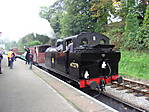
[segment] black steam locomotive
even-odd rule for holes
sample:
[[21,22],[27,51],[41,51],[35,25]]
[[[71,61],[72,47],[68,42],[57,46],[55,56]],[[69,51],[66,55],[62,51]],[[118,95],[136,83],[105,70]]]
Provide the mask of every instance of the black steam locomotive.
[[[57,46],[48,48],[45,53],[45,63],[47,68],[64,76],[78,83],[81,89],[82,88],[89,87],[89,86],[93,89],[97,88],[103,90],[104,86],[107,84],[112,82],[113,81],[117,81],[121,83],[122,79],[118,74],[118,65],[121,56],[119,51],[115,51],[114,49],[114,45],[110,45],[109,42],[109,38],[101,34],[95,33],[83,32],[78,35],[67,37],[60,41],[57,41]],[[69,45],[72,41],[72,47],[70,52],[68,49]],[[61,48],[58,47],[61,46]]]

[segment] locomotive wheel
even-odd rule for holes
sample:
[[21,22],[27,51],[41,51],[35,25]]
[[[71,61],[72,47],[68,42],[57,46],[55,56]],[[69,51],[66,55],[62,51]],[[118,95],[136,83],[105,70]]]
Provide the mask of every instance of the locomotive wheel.
[[93,90],[97,90],[99,93],[100,94],[105,90],[105,86],[104,82],[101,82],[101,85],[97,84],[97,82],[93,81],[90,83],[90,88]]
[[118,77],[117,80],[117,81],[119,84],[123,82],[123,78],[122,77]]

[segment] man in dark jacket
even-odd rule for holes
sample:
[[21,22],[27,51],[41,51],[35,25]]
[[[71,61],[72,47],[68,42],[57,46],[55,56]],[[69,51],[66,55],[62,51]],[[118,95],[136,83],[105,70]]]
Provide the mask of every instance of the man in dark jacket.
[[31,53],[30,52],[28,56],[29,66],[30,64],[29,68],[32,69],[33,59],[33,54]]
[[26,64],[29,64],[29,57],[30,49],[28,48],[24,50],[27,52],[25,57],[26,61]]

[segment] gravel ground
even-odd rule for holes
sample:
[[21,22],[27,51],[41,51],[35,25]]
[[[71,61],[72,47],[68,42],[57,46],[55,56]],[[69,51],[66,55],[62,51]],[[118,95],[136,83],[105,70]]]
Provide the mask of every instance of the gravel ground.
[[141,108],[146,110],[149,111],[149,100],[146,100],[147,97],[144,96],[138,97],[135,96],[136,93],[128,93],[127,94],[128,90],[116,90],[119,88],[111,88],[110,86],[106,86],[106,90],[105,93],[109,94],[122,100],[126,102],[134,105]]

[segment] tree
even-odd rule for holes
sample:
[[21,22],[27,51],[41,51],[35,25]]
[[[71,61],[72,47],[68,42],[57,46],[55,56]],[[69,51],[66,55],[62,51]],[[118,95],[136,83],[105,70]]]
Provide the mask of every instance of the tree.
[[53,6],[47,7],[42,7],[40,13],[39,13],[41,17],[49,21],[51,26],[56,34],[57,37],[60,37],[61,32],[60,31],[61,26],[60,23],[60,19],[62,16],[63,10],[64,0],[59,0],[52,5]]
[[18,45],[19,49],[23,50],[24,48],[25,47],[29,47],[35,45],[48,44],[50,40],[50,38],[44,35],[41,35],[32,33],[30,34],[29,34],[25,36],[18,41]]
[[103,28],[104,25],[107,24],[107,18],[109,15],[109,11],[112,11],[112,1],[110,0],[59,0],[53,5],[48,8],[42,8],[40,15],[49,21],[51,25],[58,37],[64,37],[77,34],[81,32],[101,32]]
[[33,33],[31,34],[29,34],[23,37],[19,40],[17,44],[18,44],[18,48],[21,50],[24,50],[24,47],[29,47],[28,44],[29,42],[30,44],[30,42],[35,40],[35,37]]
[[34,41],[29,42],[27,46],[30,47],[30,46],[41,45],[41,42],[36,40]]
[[140,50],[149,49],[149,6],[147,6],[145,15],[144,19],[143,24],[139,29],[137,33],[136,40],[136,45],[138,50]]
[[15,47],[17,47],[17,45],[16,41],[7,41],[9,42],[5,42],[5,49],[7,49],[7,50],[11,49]]
[[136,34],[139,27],[139,21],[137,17],[139,15],[135,13],[135,9],[133,8],[129,8],[129,12],[127,16],[126,15],[125,27],[125,31],[124,46],[128,49],[135,49],[136,47],[135,42],[136,38]]
[[90,31],[91,29],[92,24],[91,21],[91,16],[90,16],[91,14],[89,8],[90,10],[90,0],[64,0],[64,10],[63,15],[60,22],[61,24],[61,34],[63,37],[77,34],[81,32]]
[[144,18],[143,25],[144,25],[149,27],[149,4],[146,9],[145,17]]
[[143,26],[139,28],[137,33],[135,43],[137,51],[138,50],[147,50],[148,49],[149,51],[149,26],[144,26],[146,25]]
[[92,12],[92,16],[91,14],[92,18],[93,22],[94,20],[94,31],[97,32],[102,32],[104,24],[105,25],[106,25],[108,20],[107,19],[110,15],[109,16],[109,12],[113,12],[112,1],[113,0],[94,0],[92,3],[92,7],[90,9]]
[[36,34],[35,40],[39,41],[41,44],[47,44],[50,40],[50,38],[49,37],[44,35]]

